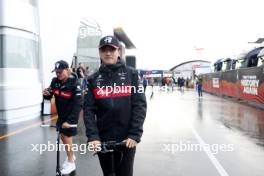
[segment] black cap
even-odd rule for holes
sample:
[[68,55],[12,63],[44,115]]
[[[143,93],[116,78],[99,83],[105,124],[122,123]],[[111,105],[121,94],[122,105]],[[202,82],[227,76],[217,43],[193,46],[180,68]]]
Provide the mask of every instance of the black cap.
[[117,49],[118,47],[119,49],[120,44],[118,39],[114,36],[106,36],[102,38],[101,39],[99,45],[99,49],[104,46],[111,46]]
[[61,70],[69,68],[69,66],[67,62],[63,60],[59,60],[61,61],[57,61],[55,64],[55,67],[53,71],[52,72],[56,71],[57,70]]

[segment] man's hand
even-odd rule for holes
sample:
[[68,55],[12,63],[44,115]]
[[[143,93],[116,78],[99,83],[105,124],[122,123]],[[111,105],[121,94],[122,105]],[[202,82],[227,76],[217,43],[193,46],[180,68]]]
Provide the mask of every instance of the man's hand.
[[43,90],[43,95],[46,96],[50,96],[51,95],[47,88]]
[[126,142],[126,147],[131,148],[135,148],[137,144],[138,143],[134,140],[130,138],[127,139],[123,141]]
[[101,147],[101,141],[97,140],[92,141],[88,142],[89,151],[98,152]]
[[62,128],[70,128],[70,124],[68,122],[64,122],[62,125]]

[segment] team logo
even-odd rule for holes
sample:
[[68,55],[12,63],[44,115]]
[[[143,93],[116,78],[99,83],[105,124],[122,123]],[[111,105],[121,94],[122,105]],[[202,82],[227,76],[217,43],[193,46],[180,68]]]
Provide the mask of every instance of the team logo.
[[103,40],[107,43],[111,43],[112,41],[112,37],[107,37]]
[[55,67],[57,68],[55,69],[58,69],[60,65],[59,63],[56,63]]
[[118,73],[118,74],[120,78],[120,80],[125,80],[126,78],[126,74],[128,73],[123,72],[122,73]]

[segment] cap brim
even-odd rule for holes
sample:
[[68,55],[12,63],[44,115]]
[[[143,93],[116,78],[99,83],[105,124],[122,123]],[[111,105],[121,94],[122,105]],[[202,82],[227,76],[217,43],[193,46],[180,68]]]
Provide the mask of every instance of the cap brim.
[[100,44],[99,49],[105,46],[110,46],[116,49],[120,48],[119,47],[114,45],[108,44],[103,44],[105,45],[101,45]]
[[54,71],[53,69],[51,73],[55,72],[57,70],[65,70],[63,69],[54,69]]

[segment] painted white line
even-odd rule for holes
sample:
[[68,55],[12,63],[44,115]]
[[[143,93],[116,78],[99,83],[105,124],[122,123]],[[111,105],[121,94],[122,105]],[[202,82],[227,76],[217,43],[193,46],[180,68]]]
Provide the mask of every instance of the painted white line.
[[203,150],[204,150],[208,157],[211,161],[217,170],[220,175],[223,176],[229,176],[225,169],[223,167],[219,162],[214,155],[210,150],[206,150],[204,146],[206,145],[206,144],[202,138],[200,136],[193,126],[190,125],[190,127],[193,133],[200,144],[202,147],[203,145]]

